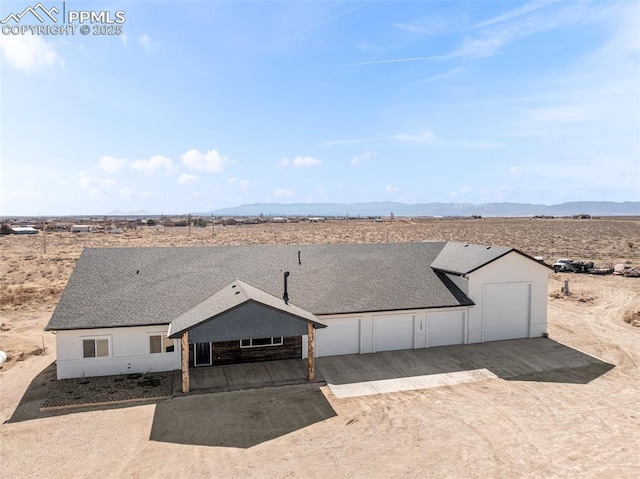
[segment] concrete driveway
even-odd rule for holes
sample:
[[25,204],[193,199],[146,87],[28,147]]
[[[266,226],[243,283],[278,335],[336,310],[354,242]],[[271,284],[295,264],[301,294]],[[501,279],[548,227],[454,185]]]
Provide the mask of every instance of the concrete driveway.
[[361,355],[348,355],[317,358],[316,367],[336,397],[350,397],[443,386],[499,378],[509,380],[574,383],[585,384],[610,370],[614,366],[548,338],[534,338],[422,349],[394,351]]
[[[316,359],[316,379],[314,383],[318,385],[326,383],[336,397],[348,397],[444,386],[490,379],[523,380],[585,384],[611,369],[612,365],[550,339],[542,338],[491,342],[482,344],[449,346],[434,348],[324,357]],[[260,389],[278,386],[308,384],[306,360],[293,359],[287,360],[196,368],[190,370],[191,393],[227,392],[248,389]],[[176,374],[175,396],[180,396],[180,377]]]

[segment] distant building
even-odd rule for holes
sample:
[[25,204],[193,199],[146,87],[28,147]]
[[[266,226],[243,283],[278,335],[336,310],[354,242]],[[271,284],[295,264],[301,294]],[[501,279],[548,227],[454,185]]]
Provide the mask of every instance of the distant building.
[[11,231],[12,230],[14,234],[38,234],[38,230],[31,226],[27,226],[23,227],[11,227]]
[[87,233],[91,232],[91,226],[87,225],[73,225],[70,230],[71,232],[76,233]]

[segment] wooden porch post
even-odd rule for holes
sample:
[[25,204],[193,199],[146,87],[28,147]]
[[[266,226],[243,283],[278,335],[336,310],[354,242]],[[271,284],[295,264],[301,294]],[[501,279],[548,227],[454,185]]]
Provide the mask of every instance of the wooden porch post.
[[315,361],[314,340],[315,330],[312,323],[308,322],[308,327],[308,380],[313,382],[315,375],[315,366],[314,368]]
[[182,335],[181,341],[182,357],[181,365],[182,377],[182,392],[186,394],[189,392],[189,353],[188,332],[185,331]]

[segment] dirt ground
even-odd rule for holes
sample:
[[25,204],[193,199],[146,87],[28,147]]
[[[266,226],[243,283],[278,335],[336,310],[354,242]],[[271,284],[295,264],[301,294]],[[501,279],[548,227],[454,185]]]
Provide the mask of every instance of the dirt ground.
[[[640,310],[640,279],[569,274],[550,274],[549,334],[552,339],[616,366],[587,384],[557,382],[492,380],[424,390],[337,400],[327,389],[323,391],[337,415],[248,448],[195,446],[150,440],[157,404],[84,412],[0,425],[0,478],[57,477],[418,477],[636,477],[640,476],[640,329],[622,321],[626,312]],[[606,253],[613,263],[629,259],[637,266],[634,250],[640,247],[640,223],[636,220],[496,220],[380,224],[370,223],[291,225],[267,225],[218,228],[214,238],[209,231],[176,232],[141,230],[121,235],[73,235],[62,232],[47,236],[47,255],[42,252],[43,237],[2,237],[0,348],[9,352],[12,359],[0,372],[0,422],[10,418],[32,379],[55,359],[55,336],[42,331],[83,245],[224,244],[271,242],[419,241],[426,239],[448,239],[515,246],[530,254],[546,256],[555,251]],[[570,279],[571,297],[558,295],[564,279]]]

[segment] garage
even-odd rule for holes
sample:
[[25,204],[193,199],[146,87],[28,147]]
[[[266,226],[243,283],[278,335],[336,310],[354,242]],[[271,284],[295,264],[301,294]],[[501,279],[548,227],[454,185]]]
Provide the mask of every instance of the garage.
[[396,350],[409,349],[414,349],[414,315],[393,315],[395,316],[374,317],[375,345],[376,352]]
[[428,347],[442,346],[449,345],[464,344],[464,311],[450,311],[448,312],[438,312],[428,313],[427,317]]
[[323,321],[328,327],[316,330],[316,356],[330,356],[346,354],[355,354],[360,352],[360,317],[355,318],[323,319]]
[[508,339],[525,338],[529,337],[529,330],[531,287],[530,283],[516,283],[488,284],[483,285],[483,299],[482,304],[484,341],[490,341]]

